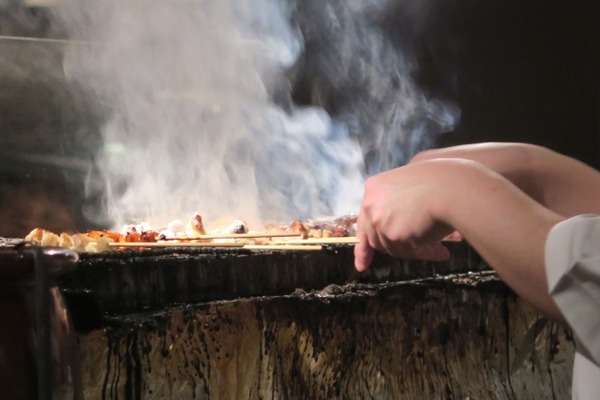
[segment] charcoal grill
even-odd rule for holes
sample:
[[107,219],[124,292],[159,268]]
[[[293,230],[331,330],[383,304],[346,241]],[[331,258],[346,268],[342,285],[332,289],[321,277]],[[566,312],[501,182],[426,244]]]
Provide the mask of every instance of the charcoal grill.
[[371,268],[362,274],[354,270],[352,245],[328,246],[317,252],[195,248],[149,249],[80,255],[77,271],[60,278],[80,339],[85,398],[114,399],[218,399],[377,398],[381,399],[468,398],[525,399],[569,397],[570,372],[574,346],[568,331],[541,316],[513,294],[466,243],[447,243],[453,256],[450,261],[438,263],[399,260],[377,253]]

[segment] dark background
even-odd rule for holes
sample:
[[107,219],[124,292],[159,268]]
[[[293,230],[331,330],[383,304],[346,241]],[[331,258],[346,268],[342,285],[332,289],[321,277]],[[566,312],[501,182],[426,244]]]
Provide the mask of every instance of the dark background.
[[[488,141],[520,141],[540,144],[573,156],[598,168],[600,164],[600,27],[599,8],[595,1],[559,1],[507,0],[480,1],[468,0],[430,1],[414,15],[414,2],[399,0],[392,3],[385,19],[379,22],[386,35],[416,55],[420,66],[414,77],[428,96],[451,100],[458,104],[462,112],[461,121],[455,131],[439,136],[437,146]],[[56,231],[83,230],[95,227],[83,214],[84,205],[93,211],[94,199],[84,200],[85,175],[98,142],[98,128],[102,119],[94,110],[91,96],[82,89],[65,82],[61,64],[61,45],[56,44],[0,40],[0,236],[22,237],[37,225]],[[45,8],[28,8],[18,0],[0,5],[0,35],[63,38],[65,33],[51,21]],[[310,102],[310,76],[299,73],[295,83],[294,100],[301,104]],[[335,116],[335,97],[325,107]]]
[[[444,56],[448,59],[456,78],[454,92],[462,110],[462,120],[456,132],[440,137],[440,145],[496,140],[505,141],[522,141],[542,144],[580,159],[596,167],[600,166],[600,41],[598,3],[590,1],[563,2],[559,1],[464,1],[460,13],[454,13],[448,24],[449,36],[459,37],[459,49],[451,50],[444,46],[443,33],[437,34],[434,27],[419,45],[424,68],[423,78],[434,91],[450,78],[443,72]],[[448,13],[440,12],[437,17],[443,21]]]

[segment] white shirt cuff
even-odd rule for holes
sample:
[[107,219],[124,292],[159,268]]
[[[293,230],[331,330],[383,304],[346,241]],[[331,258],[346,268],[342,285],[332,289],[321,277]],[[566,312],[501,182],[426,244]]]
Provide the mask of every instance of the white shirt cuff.
[[545,263],[549,292],[555,302],[576,336],[578,347],[578,351],[596,364],[600,366],[600,216],[594,215],[580,215],[561,222],[554,226],[548,234],[545,247]]

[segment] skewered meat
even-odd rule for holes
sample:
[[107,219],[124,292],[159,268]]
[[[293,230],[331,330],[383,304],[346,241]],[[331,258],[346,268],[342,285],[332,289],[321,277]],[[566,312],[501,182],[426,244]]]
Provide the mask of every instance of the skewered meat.
[[185,231],[189,234],[187,235],[191,237],[207,234],[203,224],[202,217],[199,213],[195,212],[191,220],[188,225],[188,229]]
[[356,219],[348,218],[337,220],[331,222],[307,223],[297,219],[288,225],[273,225],[267,228],[266,232],[251,232],[245,222],[241,220],[236,220],[224,227],[212,227],[208,235],[202,217],[199,213],[194,213],[189,222],[185,224],[180,220],[175,220],[169,223],[166,229],[159,232],[146,223],[135,225],[125,225],[119,232],[108,230],[91,230],[86,233],[78,233],[71,235],[64,232],[58,235],[41,228],[35,228],[25,239],[47,246],[57,246],[70,248],[80,252],[96,252],[114,249],[120,243],[138,244],[165,241],[170,244],[174,241],[185,241],[221,243],[234,243],[248,245],[264,245],[285,243],[285,239],[277,239],[272,236],[293,236],[288,233],[295,233],[303,239],[312,238],[324,238],[348,236],[355,223]]
[[245,222],[240,220],[235,220],[230,226],[229,228],[231,232],[232,233],[239,234],[248,233],[248,228]]

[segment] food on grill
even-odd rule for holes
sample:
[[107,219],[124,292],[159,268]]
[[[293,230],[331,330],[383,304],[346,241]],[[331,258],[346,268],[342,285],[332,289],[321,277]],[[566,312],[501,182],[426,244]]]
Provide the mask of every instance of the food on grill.
[[64,232],[59,235],[47,230],[40,228],[35,228],[24,238],[26,240],[38,243],[43,246],[58,247],[62,247],[67,248],[81,252],[95,252],[104,251],[109,249],[108,243],[115,241],[110,236],[114,232],[102,236],[96,233],[97,231],[91,231],[95,233],[91,237],[90,234],[77,233],[70,235]]
[[[206,234],[202,220],[202,218],[200,214],[199,213],[195,213],[192,218],[188,225],[189,229],[185,231],[188,232],[188,235],[193,236],[202,235]],[[189,232],[191,232],[191,235],[190,234]]]
[[64,232],[59,235],[39,227],[32,230],[24,239],[46,246],[66,247],[81,252],[92,253],[111,250],[121,247],[211,246],[244,247],[251,249],[263,249],[278,248],[295,249],[299,244],[301,249],[319,249],[318,244],[349,244],[356,243],[356,216],[351,215],[331,220],[307,221],[296,220],[289,224],[272,224],[267,226],[265,231],[251,231],[243,220],[236,220],[225,226],[208,229],[204,226],[201,214],[195,213],[186,224],[179,220],[171,221],[164,230],[157,230],[147,223],[124,226],[120,231],[104,230],[91,230],[86,233],[69,234]]
[[[201,214],[195,212],[187,224],[184,224],[181,220],[177,219],[172,221],[168,224],[166,229],[162,231],[158,234],[157,239],[164,240],[168,239],[189,238],[196,238],[206,233]],[[141,231],[147,231],[143,227]]]
[[290,232],[298,232],[303,239],[304,239],[309,236],[308,235],[308,231],[304,224],[299,220],[294,220],[289,228]]

